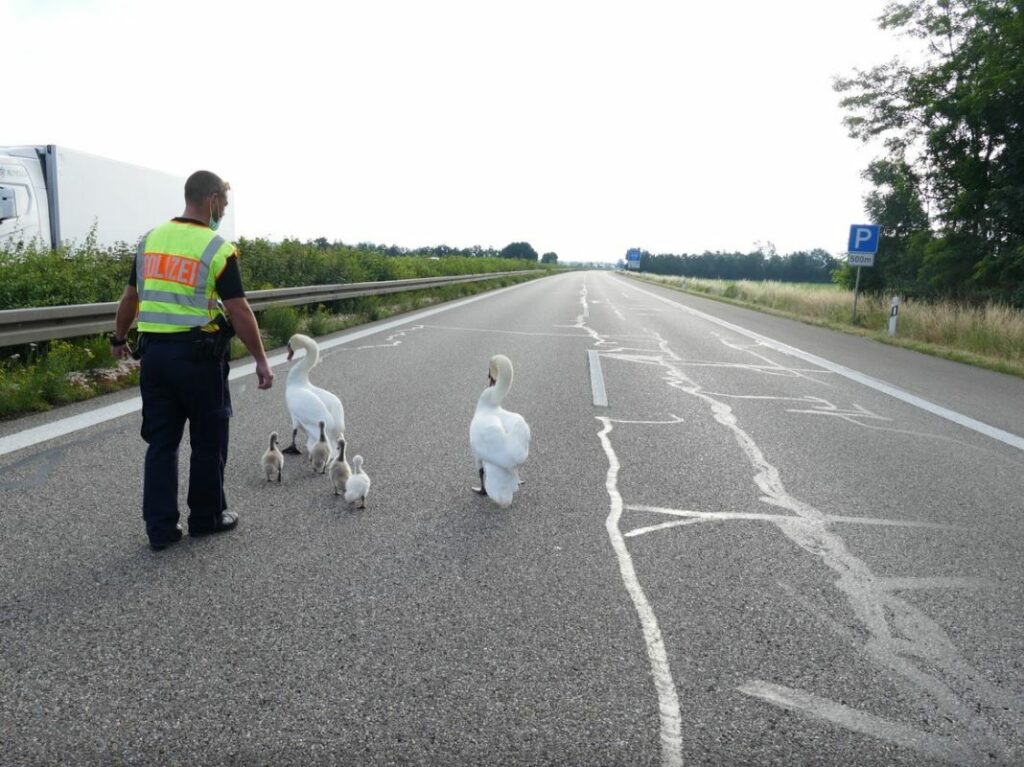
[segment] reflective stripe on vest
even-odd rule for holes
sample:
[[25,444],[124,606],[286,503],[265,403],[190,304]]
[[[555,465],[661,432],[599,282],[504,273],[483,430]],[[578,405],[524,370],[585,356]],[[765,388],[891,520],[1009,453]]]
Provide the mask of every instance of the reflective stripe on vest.
[[[214,265],[220,270],[230,254],[227,241],[205,229],[199,230],[191,224],[169,222],[147,234],[140,243],[136,258],[136,279],[140,302],[138,318],[139,329],[144,332],[173,332],[208,324],[219,312],[215,291],[216,272]],[[204,248],[198,258],[194,255],[200,247]]]
[[[193,280],[188,281],[195,289],[192,294],[171,292],[155,289],[143,288],[140,292],[140,301],[153,301],[165,303],[171,303],[184,307],[207,309],[209,301],[206,295],[206,288],[211,264],[218,251],[225,241],[221,236],[215,236],[206,247],[199,261],[198,272]],[[145,268],[145,259],[148,255],[144,253],[138,267],[138,283],[143,286],[143,279],[142,273]],[[169,258],[183,258],[182,264],[190,266],[196,262],[186,256],[169,256]],[[168,254],[149,254],[151,255],[165,256]]]

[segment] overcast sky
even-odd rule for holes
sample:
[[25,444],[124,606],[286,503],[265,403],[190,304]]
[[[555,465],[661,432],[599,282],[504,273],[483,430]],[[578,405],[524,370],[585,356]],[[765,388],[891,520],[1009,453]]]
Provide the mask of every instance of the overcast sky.
[[831,79],[883,62],[907,44],[876,27],[884,0],[801,0],[705,2],[631,0],[627,2],[440,0],[286,1],[0,0],[6,82],[0,144],[57,144],[186,176],[198,167],[213,170],[232,183],[237,235],[312,238],[387,244],[501,247],[525,239],[540,253],[554,250],[562,261],[616,261],[633,245],[657,253],[750,250],[770,240],[781,253],[818,248],[843,252],[850,223],[864,223],[862,170],[878,151],[847,137]]

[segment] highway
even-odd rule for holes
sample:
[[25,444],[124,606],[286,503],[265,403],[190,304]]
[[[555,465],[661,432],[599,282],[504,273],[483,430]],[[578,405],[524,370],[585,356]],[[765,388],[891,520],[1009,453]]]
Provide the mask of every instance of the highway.
[[[1024,765],[1024,380],[694,297],[607,272],[572,271],[321,338],[322,359],[310,377],[344,401],[349,456],[362,454],[373,485],[364,511],[348,507],[302,457],[288,456],[281,485],[264,482],[258,463],[270,432],[289,433],[284,356],[275,349],[275,387],[259,392],[246,362],[233,363],[234,413],[226,494],[241,523],[235,531],[149,551],[140,516],[143,454],[136,390],[0,424],[0,765]],[[467,432],[492,354],[501,352],[516,365],[506,406],[530,422],[532,442],[521,488],[507,511],[469,491],[476,478]],[[184,514],[188,448],[185,436],[179,504]]]

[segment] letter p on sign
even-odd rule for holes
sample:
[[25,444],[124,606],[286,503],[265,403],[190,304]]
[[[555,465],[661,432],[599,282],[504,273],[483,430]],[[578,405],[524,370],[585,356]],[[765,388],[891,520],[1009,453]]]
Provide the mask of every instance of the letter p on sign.
[[880,228],[878,225],[851,225],[848,246],[848,253],[871,254],[876,254],[878,249]]

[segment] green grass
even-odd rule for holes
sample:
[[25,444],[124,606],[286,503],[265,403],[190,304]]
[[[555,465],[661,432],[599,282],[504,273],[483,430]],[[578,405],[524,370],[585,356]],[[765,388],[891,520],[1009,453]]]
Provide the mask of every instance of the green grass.
[[116,360],[110,353],[108,338],[104,335],[72,341],[55,340],[47,344],[29,344],[10,354],[0,364],[0,419],[10,418],[30,412],[48,410],[55,406],[91,398],[98,395],[115,391],[138,382],[138,367],[136,363]]
[[852,318],[853,293],[833,285],[714,280],[638,275],[639,279],[680,290],[802,321],[873,338],[882,342],[997,371],[1024,377],[1024,312],[1001,304],[975,306],[949,301],[927,301],[904,300],[900,308],[896,337],[887,336],[891,297],[868,294],[859,295],[856,322]]

